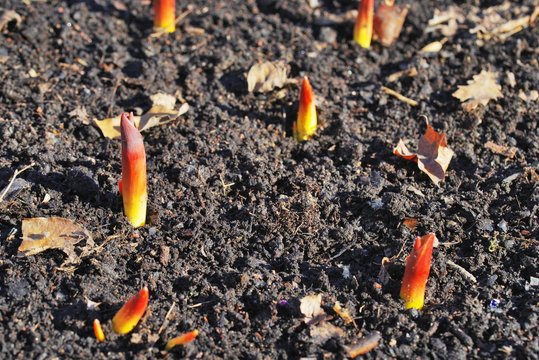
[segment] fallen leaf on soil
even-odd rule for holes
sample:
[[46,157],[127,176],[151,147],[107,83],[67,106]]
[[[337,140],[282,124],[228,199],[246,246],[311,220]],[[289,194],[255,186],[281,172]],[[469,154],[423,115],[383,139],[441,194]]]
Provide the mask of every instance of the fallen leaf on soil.
[[537,90],[533,90],[528,94],[527,94],[522,90],[520,90],[519,93],[519,98],[527,102],[531,101],[535,101],[539,99],[539,93]]
[[465,21],[465,17],[462,12],[460,8],[456,6],[450,6],[447,10],[443,11],[436,9],[434,11],[434,16],[429,20],[428,25],[425,30],[426,33],[432,32],[438,30],[440,30],[443,35],[449,37],[453,36],[457,32],[458,28],[458,23],[461,23]]
[[308,323],[312,319],[316,317],[325,313],[321,307],[322,295],[320,294],[313,294],[315,295],[310,295],[303,297],[300,301],[300,309],[301,313],[305,316],[305,323]]
[[31,183],[21,178],[17,178],[10,184],[5,187],[0,193],[0,204],[4,201],[8,202],[12,200],[23,190],[30,187]]
[[494,100],[503,96],[500,85],[496,81],[499,73],[483,70],[480,74],[473,76],[473,80],[469,80],[467,85],[459,85],[457,90],[452,95],[460,100],[464,109],[468,112],[473,110],[480,105],[486,106],[490,100]]
[[345,324],[349,324],[354,322],[353,318],[351,316],[346,308],[342,308],[342,307],[338,301],[334,303],[333,309],[338,316],[341,317]]
[[[81,257],[85,256],[94,245],[91,234],[84,228],[68,219],[57,217],[53,217],[47,218],[42,217],[38,218],[31,218],[22,220],[23,241],[17,250],[26,256],[34,255],[49,249],[60,249],[69,257],[65,262],[75,264],[79,262]],[[86,239],[86,246],[82,249],[82,253],[79,255],[75,252],[74,245]]]
[[374,30],[377,37],[383,46],[389,47],[398,39],[408,11],[407,7],[395,5],[388,5],[383,1],[378,7],[373,22]]
[[408,160],[417,162],[419,169],[427,174],[434,183],[439,186],[439,184],[445,177],[447,168],[454,154],[452,150],[448,148],[445,134],[438,133],[427,123],[427,129],[424,135],[419,139],[418,152],[414,153],[409,150],[402,139],[393,150],[394,154],[404,158]]
[[403,225],[407,227],[408,229],[414,231],[416,227],[418,222],[418,220],[414,218],[405,218],[403,221]]
[[473,7],[466,18],[476,26],[469,30],[471,34],[476,34],[478,38],[483,40],[498,39],[502,41],[533,24],[539,15],[539,6],[535,6],[532,12],[528,15],[513,19],[509,19],[518,8],[520,13],[525,11],[529,11],[529,8],[519,8],[510,2],[506,1],[501,4],[484,9]]
[[315,343],[321,344],[332,337],[340,337],[345,335],[344,331],[338,327],[328,322],[327,321],[328,317],[322,308],[321,308],[322,294],[315,294],[306,296],[300,300],[300,311],[305,316],[304,321],[309,327],[310,331],[310,335]]
[[81,121],[83,124],[88,125],[90,124],[89,117],[85,107],[83,106],[78,106],[70,112],[68,114],[70,117],[75,118]]
[[286,83],[288,79],[287,73],[288,75],[289,67],[284,61],[279,61],[271,62],[267,61],[262,63],[256,64],[251,67],[247,75],[248,91],[251,92],[260,92],[262,93],[271,91],[275,88],[282,88]]
[[387,285],[387,282],[388,284],[390,277],[387,268],[388,264],[392,261],[387,257],[383,257],[380,270],[378,274],[377,279],[383,285]]
[[313,339],[315,343],[322,344],[326,342],[329,339],[333,337],[341,337],[345,335],[344,330],[326,321],[323,321],[310,328],[310,335]]
[[368,335],[362,338],[357,344],[352,346],[348,348],[348,357],[352,358],[352,359],[356,357],[367,353],[377,347],[381,339],[380,333],[376,332]]
[[518,148],[508,146],[498,145],[491,141],[487,141],[484,145],[484,147],[488,149],[497,154],[502,155],[511,159],[516,155],[517,149]]
[[14,21],[15,23],[15,27],[16,27],[22,22],[22,18],[19,14],[12,10],[0,10],[0,32],[4,30],[10,22]]
[[443,45],[446,41],[446,39],[445,39],[441,41],[435,41],[428,44],[423,47],[420,51],[422,53],[436,53],[440,51],[442,49]]
[[[134,116],[134,122],[139,131],[144,131],[156,126],[160,126],[174,121],[178,119],[178,117],[184,114],[188,111],[189,107],[187,103],[182,104],[178,110],[175,110],[174,107],[176,100],[175,96],[161,93],[150,96],[153,104],[149,111],[141,116]],[[108,118],[101,120],[94,119],[94,123],[98,126],[105,137],[113,139],[121,136],[120,129],[121,115],[112,118]]]

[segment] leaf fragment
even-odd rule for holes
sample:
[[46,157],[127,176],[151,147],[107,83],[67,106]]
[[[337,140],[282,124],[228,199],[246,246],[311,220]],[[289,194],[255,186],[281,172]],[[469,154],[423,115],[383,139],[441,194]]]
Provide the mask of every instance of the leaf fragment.
[[498,73],[487,70],[482,70],[480,74],[474,75],[472,80],[467,81],[468,85],[459,85],[457,90],[452,95],[460,100],[465,111],[470,112],[479,106],[479,105],[486,106],[490,100],[495,100],[504,96],[501,91],[501,85],[497,84],[496,80],[498,76]]
[[[149,111],[141,116],[134,116],[133,118],[135,125],[140,131],[144,131],[156,126],[161,126],[177,120],[182,115],[188,111],[189,107],[187,103],[182,104],[179,109],[174,110],[176,99],[174,96],[162,93],[158,93],[151,96],[152,106]],[[121,133],[120,132],[121,114],[115,117],[100,120],[94,119],[94,122],[99,128],[105,137],[112,139],[120,137]]]
[[324,313],[323,309],[321,308],[322,294],[314,294],[303,297],[300,301],[300,309],[301,313],[305,316],[305,322],[308,323],[312,319]]
[[284,61],[281,60],[272,62],[268,61],[256,64],[251,67],[247,75],[248,92],[258,92],[262,93],[269,92],[276,88],[282,88],[286,83],[288,79],[288,75],[289,67]]
[[[94,246],[94,243],[91,235],[86,229],[70,220],[65,218],[57,217],[41,217],[25,219],[22,222],[22,242],[18,249],[19,252],[26,256],[31,256],[50,249],[61,249],[68,257],[65,264],[75,264],[80,262],[80,258],[86,256]],[[79,256],[75,251],[74,245],[86,239],[86,245]]]
[[398,39],[406,17],[408,12],[408,8],[404,6],[393,5],[389,5],[384,2],[378,6],[373,22],[375,34],[376,34],[381,44],[386,47],[390,46]]
[[462,23],[465,21],[465,17],[462,12],[461,8],[457,6],[450,6],[450,7],[442,11],[438,9],[434,9],[434,16],[428,21],[428,25],[425,30],[425,33],[433,32],[439,29],[443,36],[450,37],[455,35],[459,27],[458,23]]
[[320,344],[333,337],[342,337],[345,333],[342,329],[328,322],[327,323],[328,317],[322,308],[321,309],[322,294],[315,294],[306,296],[300,300],[300,311],[305,316],[304,321],[309,327],[310,335],[314,342]]
[[326,321],[321,321],[321,322],[310,328],[310,335],[313,339],[315,343],[321,344],[325,342],[329,339],[335,337],[343,337],[345,334],[344,330]]
[[338,301],[334,303],[333,309],[338,316],[341,317],[345,324],[355,323],[352,317],[347,309],[342,307],[340,303]]
[[348,357],[353,359],[360,355],[366,354],[372,350],[377,347],[381,339],[381,334],[377,332],[374,332],[360,339],[360,340],[357,344],[352,346],[353,347],[348,348]]
[[448,146],[445,134],[441,134],[437,132],[427,123],[427,129],[424,135],[420,138],[417,153],[414,153],[409,150],[402,139],[399,142],[393,151],[395,155],[402,157],[408,160],[417,162],[419,169],[427,174],[432,181],[438,186],[440,182],[445,178],[446,171],[454,153]]
[[421,49],[420,50],[421,53],[436,53],[440,51],[442,49],[443,45],[446,41],[442,40],[443,41],[435,41],[430,43],[426,45]]
[[496,154],[504,156],[510,159],[514,158],[516,154],[517,150],[517,148],[508,146],[500,145],[497,144],[491,141],[487,141],[484,145],[485,148],[491,151]]

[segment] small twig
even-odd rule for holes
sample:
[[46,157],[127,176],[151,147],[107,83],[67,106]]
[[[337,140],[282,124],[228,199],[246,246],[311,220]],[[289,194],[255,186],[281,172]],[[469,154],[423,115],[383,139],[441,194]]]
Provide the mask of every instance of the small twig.
[[189,305],[186,307],[190,309],[194,308],[197,308],[202,306],[206,304],[214,302],[216,300],[211,300],[203,302],[202,302],[191,305]]
[[478,281],[477,280],[474,275],[473,275],[465,269],[459,265],[450,260],[447,260],[447,264],[448,266],[454,269],[461,274],[464,278],[465,279],[472,283],[476,283]]
[[114,104],[116,91],[117,91],[120,84],[120,82],[122,79],[118,77],[116,80],[110,95],[109,101],[110,103],[107,113],[107,116],[110,117],[112,116],[112,112]]
[[173,311],[175,306],[175,302],[173,302],[173,303],[168,311],[165,316],[165,318],[162,325],[161,326],[158,331],[158,335],[162,334],[161,333],[165,328],[168,324],[169,320],[169,317],[172,312]]
[[418,102],[399,93],[391,89],[384,86],[381,87],[381,88],[383,92],[389,95],[393,96],[399,100],[404,102],[412,106],[418,106]]
[[9,189],[10,189],[18,175],[22,174],[21,173],[34,166],[36,164],[33,162],[28,165],[24,167],[20,170],[15,170],[15,171],[10,181],[3,191],[1,195],[0,193],[0,203],[2,202]]

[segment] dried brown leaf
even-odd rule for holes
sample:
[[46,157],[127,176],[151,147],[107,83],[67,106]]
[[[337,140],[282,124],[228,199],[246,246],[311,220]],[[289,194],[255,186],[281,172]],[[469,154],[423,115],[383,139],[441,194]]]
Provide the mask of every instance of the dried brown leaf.
[[374,332],[360,339],[360,340],[357,344],[352,346],[353,347],[348,348],[348,357],[352,358],[352,359],[356,357],[367,353],[377,347],[382,337],[380,333]]
[[347,309],[342,307],[340,303],[338,301],[334,303],[333,309],[338,316],[341,317],[345,324],[349,324],[354,322],[353,318],[352,317]]
[[496,81],[499,73],[483,70],[480,74],[473,76],[473,80],[469,80],[467,85],[459,85],[457,90],[452,95],[460,100],[464,109],[468,112],[473,110],[480,105],[486,106],[490,100],[495,100],[503,95],[501,91],[501,86]]
[[413,218],[405,218],[402,223],[403,223],[403,225],[407,227],[409,230],[413,231],[417,227],[418,221],[417,219]]
[[401,139],[393,151],[395,154],[408,160],[417,162],[419,169],[427,174],[433,182],[437,185],[444,179],[447,168],[454,154],[452,150],[448,148],[445,134],[438,133],[427,123],[427,129],[424,135],[420,138],[417,153],[414,153],[409,150]]
[[256,64],[251,67],[247,75],[248,91],[251,92],[260,92],[262,93],[271,91],[275,88],[282,88],[286,83],[288,79],[287,73],[288,75],[289,67],[284,61],[279,61],[271,62],[267,61],[262,63]]
[[321,307],[322,295],[320,294],[314,294],[303,297],[300,301],[300,309],[301,313],[305,316],[305,322],[307,323],[313,318],[317,316],[321,315],[325,313]]
[[510,159],[514,158],[516,154],[517,150],[517,148],[508,146],[499,145],[491,141],[487,141],[484,145],[484,147],[488,149],[494,153],[497,154],[504,156]]
[[385,3],[381,3],[378,7],[373,22],[374,31],[378,39],[383,46],[389,47],[398,39],[408,11],[407,7],[395,5],[388,5]]
[[345,335],[345,331],[338,327],[326,321],[324,321],[310,328],[310,335],[315,343],[321,344],[326,342],[329,339],[333,337],[342,337]]
[[[24,219],[22,222],[22,242],[18,249],[23,255],[28,256],[34,255],[49,249],[61,249],[68,257],[65,263],[75,264],[80,262],[80,258],[87,255],[94,244],[91,234],[86,229],[79,225],[68,219],[57,217],[44,218],[44,217]],[[82,249],[82,253],[79,256],[75,251],[74,245],[86,239],[86,246]]]
[[[188,111],[189,107],[187,103],[182,104],[178,110],[174,109],[176,99],[174,96],[166,94],[158,93],[150,97],[153,104],[149,111],[141,116],[134,116],[134,122],[140,131],[144,131],[156,126],[160,126],[174,121],[178,119],[178,117],[184,114]],[[118,116],[101,120],[94,119],[94,123],[98,126],[105,137],[113,139],[121,136],[120,129],[121,115]]]
[[83,124],[88,125],[90,124],[89,117],[86,108],[83,106],[78,106],[70,112],[68,114],[70,117],[75,118],[82,122]]

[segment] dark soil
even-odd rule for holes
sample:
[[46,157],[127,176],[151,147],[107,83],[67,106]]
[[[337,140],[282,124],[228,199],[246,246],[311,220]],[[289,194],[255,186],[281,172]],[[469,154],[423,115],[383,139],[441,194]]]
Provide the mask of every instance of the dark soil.
[[[1,7],[21,14],[22,24],[10,23],[0,36],[0,190],[6,186],[15,171],[34,161],[35,165],[19,176],[17,188],[0,206],[0,358],[35,359],[78,358],[84,359],[161,358],[167,338],[197,328],[201,334],[195,342],[173,351],[173,357],[202,358],[346,358],[346,347],[369,333],[380,331],[383,341],[365,358],[538,358],[538,288],[528,284],[537,275],[539,196],[538,173],[539,155],[538,101],[524,101],[517,95],[539,89],[539,28],[535,24],[501,42],[492,40],[480,46],[465,23],[439,53],[423,57],[417,50],[442,35],[422,32],[436,7],[446,9],[451,1],[414,1],[399,41],[390,48],[361,49],[351,41],[353,20],[323,21],[340,17],[357,6],[356,1],[325,0],[316,12],[303,0],[178,1],[178,14],[191,9],[174,34],[152,39],[151,8],[136,1],[2,1]],[[121,172],[120,141],[105,139],[91,121],[124,111],[147,111],[150,95],[160,92],[174,94],[192,107],[178,122],[144,132],[147,155],[150,212],[148,225],[134,231],[124,218],[117,185]],[[290,65],[292,79],[308,74],[315,90],[322,125],[314,139],[298,145],[291,136],[291,124],[297,113],[298,86],[293,84],[269,94],[248,94],[244,73],[258,61],[282,59]],[[67,256],[55,249],[30,257],[18,255],[22,218],[58,216],[71,219],[90,230],[99,248],[72,268],[62,267]],[[427,115],[434,128],[447,133],[449,145],[455,152],[445,181],[439,189],[413,164],[391,153],[400,138],[418,140],[426,127],[420,115]],[[399,293],[405,258],[416,235],[435,232],[441,243],[434,253],[424,309],[418,312],[405,311]],[[504,97],[473,114],[466,113],[451,93],[483,69],[499,71]],[[304,295],[322,292],[325,310],[346,334],[320,343],[303,323],[298,304]],[[112,335],[109,321],[123,302],[146,284],[150,290],[150,312],[130,336]],[[510,160],[484,148],[486,141],[517,147],[517,156]],[[379,91],[383,84],[421,102],[414,108]],[[354,316],[358,329],[346,324],[330,309],[337,300]],[[387,84],[387,75],[414,65],[419,75]],[[90,324],[100,317],[108,337],[105,343],[96,342]],[[388,283],[380,286],[379,272],[383,256],[391,258]],[[478,278],[475,285],[446,263],[450,259]],[[462,8],[494,6],[500,1],[471,1]],[[89,121],[69,113],[82,107],[88,112]],[[407,217],[419,220],[413,231],[402,224]],[[505,72],[515,73],[516,86],[509,86]],[[172,304],[176,304],[159,336],[156,336]],[[100,303],[99,311],[88,306],[88,300]]]

